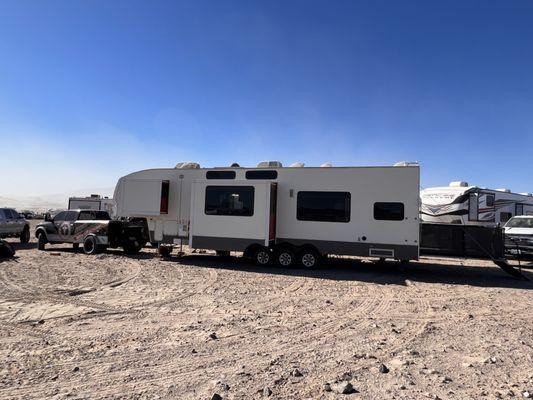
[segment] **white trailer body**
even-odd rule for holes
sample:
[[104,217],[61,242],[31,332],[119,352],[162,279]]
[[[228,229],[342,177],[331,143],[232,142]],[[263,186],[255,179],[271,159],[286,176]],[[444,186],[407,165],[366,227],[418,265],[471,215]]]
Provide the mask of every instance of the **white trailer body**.
[[489,226],[504,225],[511,217],[519,215],[533,215],[533,196],[529,193],[513,193],[506,189],[497,190],[470,186],[465,182],[453,182],[447,187],[435,187],[422,190],[420,194],[421,200],[421,218],[423,222],[434,223]]
[[252,245],[269,247],[286,245],[295,247],[312,246],[320,253],[403,259],[419,259],[419,167],[415,165],[395,167],[356,167],[192,168],[154,169],[135,172],[119,179],[114,194],[118,217],[146,218],[151,242],[188,244],[193,248],[244,251]]
[[92,195],[87,197],[69,197],[68,210],[75,210],[79,209],[84,210],[107,211],[112,218],[116,214],[115,205],[115,200],[106,197],[102,197],[98,195]]

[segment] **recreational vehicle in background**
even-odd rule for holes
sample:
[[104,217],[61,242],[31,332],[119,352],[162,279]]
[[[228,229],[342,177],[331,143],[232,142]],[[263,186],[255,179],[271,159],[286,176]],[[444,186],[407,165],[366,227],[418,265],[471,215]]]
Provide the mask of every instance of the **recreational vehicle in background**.
[[507,189],[490,189],[470,186],[465,182],[451,182],[448,187],[435,187],[422,190],[420,194],[421,200],[421,216],[422,222],[432,223],[491,226],[504,225],[511,217],[522,215],[533,215],[533,195],[529,193],[513,193]]
[[298,264],[313,268],[323,254],[348,255],[405,260],[419,259],[419,165],[408,163],[383,167],[333,167],[329,164],[319,167],[305,167],[300,162],[284,168],[279,161],[261,162],[256,168],[244,168],[235,164],[228,168],[201,168],[197,163],[180,163],[174,168],[152,169],[132,173],[119,179],[114,194],[118,218],[146,219],[151,242],[188,245],[194,249],[210,249],[220,252],[241,251],[259,264],[274,262],[283,266]]
[[103,197],[97,194],[92,194],[87,197],[69,197],[68,210],[75,210],[79,209],[83,210],[104,211],[108,212],[112,218],[115,214],[115,201],[107,197]]

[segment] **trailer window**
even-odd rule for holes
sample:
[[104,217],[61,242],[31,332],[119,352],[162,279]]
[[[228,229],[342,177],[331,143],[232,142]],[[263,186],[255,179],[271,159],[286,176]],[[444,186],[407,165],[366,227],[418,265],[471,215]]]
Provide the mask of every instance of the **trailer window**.
[[507,222],[512,217],[512,213],[510,212],[501,212],[500,215],[500,222],[503,223]]
[[205,207],[205,215],[219,215],[242,216],[252,216],[254,212],[254,186],[206,186]]
[[207,171],[206,174],[206,179],[235,179],[236,175],[235,171]]
[[489,207],[494,207],[494,202],[495,198],[494,195],[490,194],[487,194],[486,197],[486,206]]
[[277,171],[275,170],[250,170],[252,171],[247,171],[245,175],[247,180],[248,179],[265,179],[270,180],[277,179],[278,175]]
[[351,196],[349,192],[328,192],[302,191],[297,194],[297,219],[304,221],[342,222],[350,222],[350,208]]
[[523,215],[524,211],[523,213],[523,206],[525,205],[521,204],[516,204],[515,207],[515,215]]
[[169,181],[165,180],[166,181],[162,181],[161,192],[160,209],[160,213],[163,214],[167,214],[168,212],[169,196]]
[[404,219],[404,204],[399,202],[378,202],[374,204],[374,220],[381,220],[400,221]]

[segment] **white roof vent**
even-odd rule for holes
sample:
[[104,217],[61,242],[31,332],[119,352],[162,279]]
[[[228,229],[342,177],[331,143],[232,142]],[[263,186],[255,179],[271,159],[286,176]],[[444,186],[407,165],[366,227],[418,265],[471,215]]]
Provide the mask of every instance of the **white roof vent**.
[[467,187],[469,186],[468,182],[464,181],[452,181],[451,183],[450,181],[449,187]]
[[527,192],[522,192],[518,194],[521,194],[519,195],[529,196],[533,196],[533,193]]
[[328,162],[321,164],[320,167],[327,168],[333,167],[333,164]]
[[178,169],[198,169],[200,168],[200,164],[195,162],[180,162],[176,164],[175,168]]
[[288,167],[297,168],[301,168],[305,166],[306,165],[302,162],[296,162],[292,164]]
[[402,167],[415,166],[419,166],[419,163],[416,161],[399,161],[392,166],[397,167]]
[[282,163],[279,161],[261,161],[263,162],[259,162],[257,165],[258,168],[280,168],[282,167]]
[[497,188],[499,189],[494,189],[497,191],[507,193],[511,193],[511,190],[506,188]]

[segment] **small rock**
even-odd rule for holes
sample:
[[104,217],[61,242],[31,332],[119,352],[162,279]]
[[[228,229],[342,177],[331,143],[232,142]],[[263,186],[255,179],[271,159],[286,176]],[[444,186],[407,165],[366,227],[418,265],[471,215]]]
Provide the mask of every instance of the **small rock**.
[[400,387],[400,390],[406,390],[406,386],[402,384]]
[[531,392],[530,392],[526,390],[527,391],[523,391],[522,394],[522,396],[525,398],[532,398],[532,396]]
[[75,366],[72,371],[74,372],[78,372],[79,371],[79,367],[77,366]]
[[194,349],[192,349],[191,353],[193,354],[197,354],[197,351]]
[[402,332],[398,330],[399,329],[393,328],[391,331],[396,334],[400,334]]
[[386,365],[382,364],[379,367],[379,371],[380,373],[384,373],[385,374],[389,372],[389,369]]
[[448,383],[452,382],[452,379],[450,377],[444,376],[446,377],[443,377],[441,381],[443,382],[441,383]]
[[213,332],[209,334],[209,338],[214,340],[218,339],[218,338],[215,332]]
[[303,376],[301,372],[297,369],[294,369],[291,373],[291,375],[295,377],[299,377]]
[[339,381],[341,382],[337,382],[330,384],[330,386],[331,390],[337,393],[342,394],[350,394],[355,392],[355,390],[350,382],[344,381]]
[[218,393],[214,393],[212,397],[211,396],[211,400],[223,400],[222,395],[221,397]]
[[269,397],[272,393],[271,389],[268,387],[264,387],[262,391],[262,395],[265,397]]
[[323,389],[325,390],[323,391],[330,392],[332,391],[332,389],[329,383],[325,383]]
[[331,305],[333,303],[329,300],[325,300],[325,304]]

